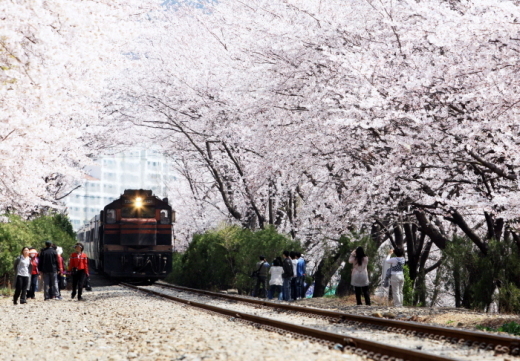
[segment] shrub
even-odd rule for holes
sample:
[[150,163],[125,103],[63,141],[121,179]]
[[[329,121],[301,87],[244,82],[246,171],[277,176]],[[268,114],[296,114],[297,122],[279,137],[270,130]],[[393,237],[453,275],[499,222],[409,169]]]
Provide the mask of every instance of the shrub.
[[8,223],[0,223],[0,275],[13,278],[14,274],[13,265],[14,259],[19,255],[22,248],[26,246],[38,249],[43,248],[45,240],[51,240],[59,246],[63,247],[65,259],[73,250],[72,248],[76,241],[72,226],[65,215],[57,214],[48,214],[28,221],[14,215],[8,215]]
[[497,330],[500,332],[504,332],[515,335],[520,335],[520,324],[517,323],[513,321],[514,322],[505,323]]
[[[455,237],[444,251],[445,263],[443,271],[447,286],[454,290],[456,305],[474,309],[487,310],[492,302],[498,301],[500,312],[520,312],[520,291],[519,287],[520,271],[520,259],[517,246],[512,239],[504,239],[500,241],[490,240],[487,244],[487,251],[485,255],[467,238]],[[498,296],[494,296],[495,290],[498,290]]]
[[215,230],[210,230],[203,234],[194,235],[193,239],[185,253],[174,255],[172,273],[168,276],[167,281],[189,287],[218,290],[229,288],[236,288],[242,293],[249,293],[254,285],[252,280],[249,276],[256,267],[260,255],[264,255],[270,264],[275,257],[279,257],[285,249],[290,250],[301,251],[301,247],[297,241],[292,240],[288,237],[279,233],[272,226],[255,232],[236,226],[225,225]]
[[0,296],[5,297],[12,297],[14,293],[14,290],[11,288],[0,288]]
[[404,277],[403,294],[403,305],[409,306],[413,306],[414,294],[413,280],[411,280],[409,273],[409,267],[410,266],[406,265],[403,268]]
[[511,322],[505,323],[501,326],[497,328],[493,328],[481,325],[477,325],[476,328],[480,330],[486,331],[501,332],[505,332],[514,335],[520,335],[520,324],[517,323],[513,321]]
[[520,289],[511,282],[507,282],[499,288],[498,298],[499,310],[502,313],[520,313]]

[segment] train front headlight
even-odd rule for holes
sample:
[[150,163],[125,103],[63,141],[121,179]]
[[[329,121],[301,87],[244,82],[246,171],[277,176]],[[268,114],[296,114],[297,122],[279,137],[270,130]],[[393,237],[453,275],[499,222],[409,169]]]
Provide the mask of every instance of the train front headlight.
[[140,208],[142,207],[143,203],[143,201],[141,197],[137,197],[135,200],[135,207]]

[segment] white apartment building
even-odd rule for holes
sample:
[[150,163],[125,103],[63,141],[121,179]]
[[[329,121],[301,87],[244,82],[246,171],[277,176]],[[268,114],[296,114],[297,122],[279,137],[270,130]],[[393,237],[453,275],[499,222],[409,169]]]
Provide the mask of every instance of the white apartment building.
[[136,150],[127,153],[104,157],[97,161],[96,165],[90,168],[84,184],[65,198],[69,218],[76,231],[102,210],[105,205],[118,198],[125,189],[151,189],[155,195],[162,199],[167,197],[167,185],[176,180],[165,158],[158,152],[147,150]]

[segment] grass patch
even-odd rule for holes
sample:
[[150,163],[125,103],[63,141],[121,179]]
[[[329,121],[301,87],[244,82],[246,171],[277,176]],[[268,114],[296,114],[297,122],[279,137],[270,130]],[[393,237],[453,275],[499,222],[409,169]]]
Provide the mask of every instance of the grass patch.
[[13,295],[14,291],[13,289],[7,288],[0,288],[0,296],[3,297],[11,297]]
[[497,328],[494,328],[481,325],[477,325],[476,328],[480,330],[486,331],[499,332],[503,332],[508,333],[514,335],[520,335],[520,326],[517,322],[511,321],[513,322],[508,322]]

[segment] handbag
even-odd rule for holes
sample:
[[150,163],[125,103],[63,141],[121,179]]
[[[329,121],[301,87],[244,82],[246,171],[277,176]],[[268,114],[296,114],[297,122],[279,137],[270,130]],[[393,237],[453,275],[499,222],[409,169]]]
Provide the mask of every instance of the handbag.
[[61,276],[63,277],[60,277],[59,282],[59,289],[62,290],[66,289],[67,285],[67,280],[65,276]]
[[90,282],[90,277],[86,277],[85,280],[84,287],[86,291],[92,291],[92,288]]

